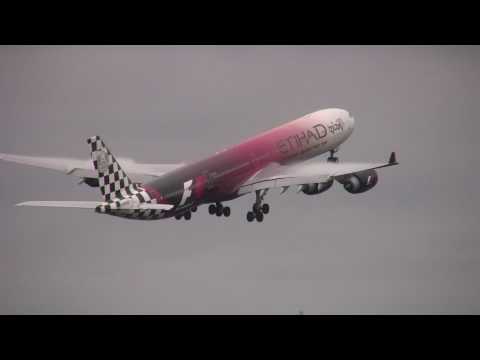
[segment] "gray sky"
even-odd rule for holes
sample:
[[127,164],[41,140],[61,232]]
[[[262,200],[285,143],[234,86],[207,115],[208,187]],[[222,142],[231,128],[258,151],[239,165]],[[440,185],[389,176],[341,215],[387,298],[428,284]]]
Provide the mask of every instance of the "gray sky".
[[349,110],[356,118],[356,130],[339,152],[340,159],[351,161],[386,160],[390,151],[396,150],[400,166],[381,170],[378,184],[372,191],[352,196],[337,183],[327,192],[318,196],[271,191],[267,197],[272,209],[262,224],[246,222],[245,215],[253,200],[253,194],[233,201],[231,218],[211,217],[204,206],[187,222],[172,219],[152,222],[130,221],[82,210],[15,208],[14,203],[30,200],[97,200],[99,190],[76,185],[76,179],[48,170],[0,162],[0,314],[126,313],[181,314],[296,314],[301,308],[306,314],[437,313],[480,313],[480,252],[478,170],[478,102],[480,98],[480,48],[451,46],[305,46],[96,46],[0,47],[0,152],[84,158],[90,157],[86,137],[101,134],[115,155],[131,157],[142,162],[177,162],[201,158],[261,131],[322,108],[339,107]]

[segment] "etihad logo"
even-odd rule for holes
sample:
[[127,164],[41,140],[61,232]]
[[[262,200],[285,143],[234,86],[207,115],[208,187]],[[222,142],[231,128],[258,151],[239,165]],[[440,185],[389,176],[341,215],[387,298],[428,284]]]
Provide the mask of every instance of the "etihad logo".
[[312,128],[290,136],[287,138],[279,140],[277,143],[278,150],[283,154],[287,154],[291,152],[295,152],[323,138],[327,135],[328,131],[326,127],[322,124],[316,124]]
[[344,124],[343,120],[339,118],[327,126],[320,124],[315,125],[310,129],[298,133],[290,136],[287,138],[282,139],[277,142],[277,147],[281,154],[287,154],[291,152],[296,152],[301,151],[312,146],[312,144],[318,145],[317,142],[323,138],[327,136],[328,133],[335,134],[344,130]]
[[340,131],[340,132],[344,130],[344,123],[342,119],[340,118],[338,118],[335,122],[331,122],[328,126],[328,129],[330,133],[334,134]]

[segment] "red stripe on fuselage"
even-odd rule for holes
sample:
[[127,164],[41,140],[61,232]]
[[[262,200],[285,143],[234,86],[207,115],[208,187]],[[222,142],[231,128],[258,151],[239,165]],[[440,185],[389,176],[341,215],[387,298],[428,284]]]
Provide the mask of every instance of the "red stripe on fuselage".
[[158,204],[166,203],[166,200],[156,188],[152,186],[148,185],[142,185],[143,189],[149,194],[152,199],[156,199]]
[[204,195],[206,183],[206,178],[203,174],[199,176],[195,177],[193,188],[193,193],[194,197],[198,200],[202,199]]

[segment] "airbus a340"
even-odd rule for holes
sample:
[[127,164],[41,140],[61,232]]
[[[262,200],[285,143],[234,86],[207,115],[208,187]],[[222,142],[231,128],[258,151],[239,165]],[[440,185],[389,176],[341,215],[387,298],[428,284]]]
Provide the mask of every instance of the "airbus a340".
[[[145,164],[126,159],[116,159],[99,136],[94,136],[87,139],[91,152],[91,160],[0,154],[0,159],[8,161],[56,170],[79,178],[81,182],[100,189],[103,201],[32,201],[16,204],[20,206],[37,206],[93,209],[97,212],[130,219],[149,220],[171,218],[189,220],[200,205],[208,204],[209,214],[229,217],[232,211],[224,203],[250,193],[256,194],[252,208],[246,212],[246,220],[262,222],[270,210],[269,204],[263,201],[269,189],[280,188],[282,193],[293,187],[307,195],[315,195],[327,191],[335,181],[341,184],[348,193],[357,194],[370,190],[378,183],[377,169],[398,164],[393,151],[388,162],[372,163],[354,163],[340,162],[335,155],[340,145],[348,139],[354,130],[354,119],[348,111],[334,108],[314,112],[260,134],[202,160],[186,164]],[[329,152],[326,162],[304,162],[308,159]]]

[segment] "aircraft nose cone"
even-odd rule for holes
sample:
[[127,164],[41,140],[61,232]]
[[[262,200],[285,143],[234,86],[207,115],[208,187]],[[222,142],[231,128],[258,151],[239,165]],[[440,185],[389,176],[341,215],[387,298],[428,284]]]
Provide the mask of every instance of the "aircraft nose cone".
[[347,116],[345,118],[346,132],[347,136],[350,136],[352,133],[354,129],[355,121],[354,117],[349,114],[347,114]]
[[353,116],[349,116],[348,120],[349,124],[349,127],[353,129],[355,124],[355,120]]
[[352,116],[350,112],[345,110],[343,115],[342,118],[344,119],[346,127],[351,131],[353,130],[355,123],[354,117]]

